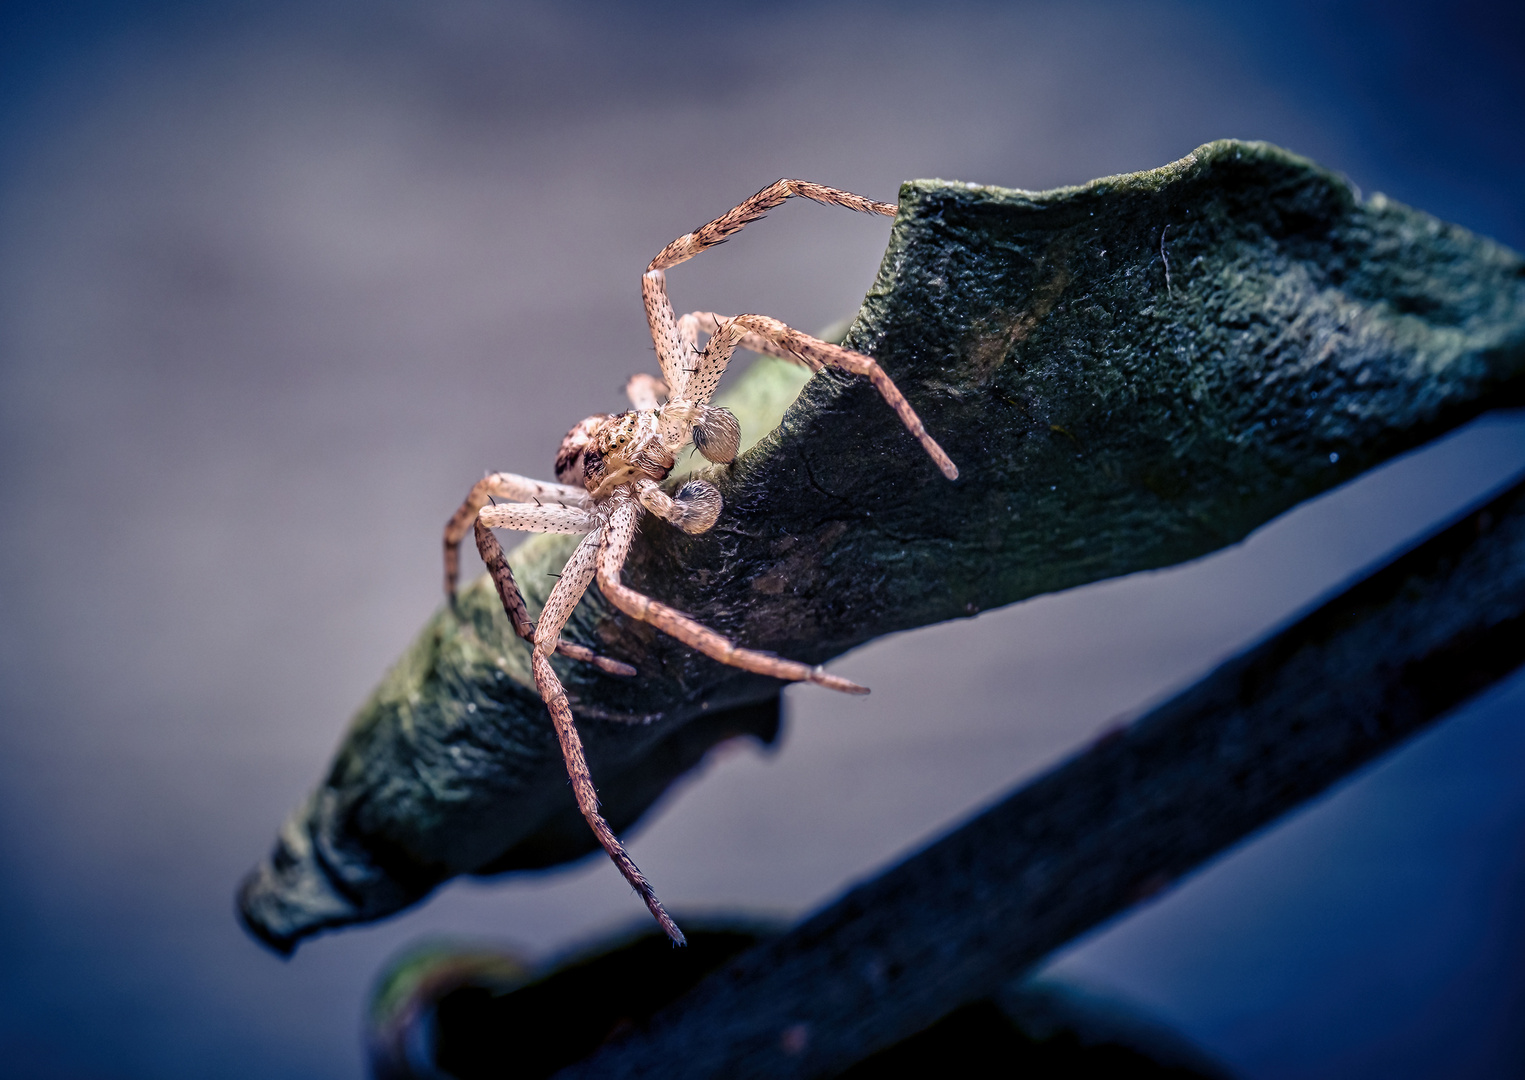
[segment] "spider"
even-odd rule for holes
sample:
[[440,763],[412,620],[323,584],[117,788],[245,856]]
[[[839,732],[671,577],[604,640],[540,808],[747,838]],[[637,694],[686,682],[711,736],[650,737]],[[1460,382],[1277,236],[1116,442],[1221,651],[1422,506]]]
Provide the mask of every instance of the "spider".
[[[596,838],[675,944],[685,944],[683,935],[603,817],[566,694],[548,660],[554,652],[613,674],[635,676],[635,668],[559,637],[574,608],[595,578],[604,596],[626,615],[650,624],[721,663],[782,680],[808,682],[845,693],[868,693],[865,687],[812,666],[741,647],[684,614],[623,584],[621,575],[640,516],[647,511],[692,535],[713,527],[723,507],[720,492],[706,480],[690,479],[671,496],[661,488],[689,441],[711,463],[733,462],[740,444],[740,425],[733,413],[708,403],[736,347],[795,361],[817,372],[829,366],[866,376],[943,473],[954,480],[959,473],[890,378],[873,358],[805,335],[772,318],[748,313],[728,318],[700,311],[677,318],[666,292],[665,271],[718,244],[791,197],[894,217],[898,207],[813,183],[783,178],[699,229],[673,240],[655,256],[641,278],[644,303],[663,378],[638,373],[625,386],[633,409],[614,415],[598,414],[581,421],[566,435],[556,459],[556,484],[501,471],[476,483],[444,529],[445,594],[454,606],[461,542],[470,528],[515,632],[533,646],[531,661],[536,686],[552,718],[579,809]],[[549,594],[537,623],[531,620],[493,528],[535,532],[585,534]],[[701,350],[700,332],[710,335]]]

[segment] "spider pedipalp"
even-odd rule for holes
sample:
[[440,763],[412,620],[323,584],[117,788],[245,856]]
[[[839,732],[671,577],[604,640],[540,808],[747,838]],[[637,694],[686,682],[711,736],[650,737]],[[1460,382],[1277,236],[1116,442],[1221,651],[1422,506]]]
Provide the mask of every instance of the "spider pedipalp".
[[727,464],[734,460],[739,450],[741,439],[740,423],[731,411],[722,407],[705,406],[700,410],[691,433],[691,437],[696,450],[709,461],[719,464]]

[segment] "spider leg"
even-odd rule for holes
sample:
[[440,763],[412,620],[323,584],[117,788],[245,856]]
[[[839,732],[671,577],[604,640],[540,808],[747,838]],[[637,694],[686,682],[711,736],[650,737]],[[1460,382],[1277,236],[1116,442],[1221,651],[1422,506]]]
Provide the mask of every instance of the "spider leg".
[[[691,429],[696,426],[709,430],[710,418],[715,411],[709,408],[708,404],[738,344],[747,332],[729,320],[722,320],[713,331],[702,352],[697,354],[691,367],[684,371],[680,388],[671,395],[671,406],[663,410],[661,421],[661,436],[667,448],[675,453],[689,438]],[[735,456],[733,447],[728,456],[705,455],[716,461],[729,461]],[[734,433],[739,441],[739,426]]]
[[666,292],[664,275],[658,270],[646,272],[642,279],[642,294],[647,317],[663,376],[673,397],[680,396],[689,370],[697,364],[698,351],[690,329],[680,330],[674,311]]
[[653,338],[665,378],[674,398],[686,398],[687,370],[696,366],[698,356],[693,327],[684,320],[678,320],[666,292],[664,271],[725,240],[792,196],[804,197],[824,204],[841,206],[857,211],[894,216],[898,209],[894,204],[878,203],[859,195],[800,180],[782,179],[747,199],[718,218],[668,244],[651,262],[642,279],[643,298]]
[[520,638],[533,643],[535,638],[535,624],[529,617],[527,608],[519,591],[506,555],[501,545],[490,529],[479,517],[475,523],[474,530],[477,547],[486,568],[494,583],[514,631]]
[[791,197],[804,197],[823,204],[841,206],[855,211],[876,213],[893,217],[899,209],[895,204],[879,203],[849,192],[795,179],[782,179],[750,197],[718,218],[668,244],[649,264],[648,271],[660,271],[670,268],[727,239]]
[[531,658],[537,686],[552,717],[579,809],[600,843],[628,882],[640,896],[668,936],[676,945],[686,945],[686,938],[663,907],[650,884],[633,861],[600,813],[597,794],[583,754],[581,741],[564,691],[545,657],[537,651]]
[[[475,526],[475,537],[478,549],[487,570],[494,583],[510,622],[518,636],[533,644],[537,641],[537,626],[529,617],[527,608],[519,591],[506,555],[491,530],[494,526],[488,522],[486,513],[478,516]],[[591,663],[606,673],[633,677],[637,672],[633,666],[603,656],[586,647],[559,639],[559,629],[566,622],[564,615],[556,625],[557,636],[555,651],[572,659]],[[595,521],[588,523],[588,532],[597,527]],[[489,509],[509,509],[496,507]]]
[[510,503],[497,503],[480,509],[476,517],[489,527],[541,533],[585,534],[594,531],[599,525],[599,518],[592,510],[576,506],[514,502]]
[[446,524],[443,536],[445,593],[453,606],[459,571],[459,546],[480,510],[494,497],[522,503],[538,502],[583,508],[592,504],[586,489],[562,484],[539,481],[512,473],[501,472],[488,475],[474,485],[463,502]]
[[621,580],[621,571],[628,555],[639,507],[633,502],[626,502],[616,507],[605,529],[604,546],[600,554],[597,577],[600,588],[607,599],[626,614],[654,626],[687,645],[722,663],[787,681],[805,681],[847,693],[867,693],[868,689],[849,680],[827,673],[823,669],[739,647],[724,636],[676,610],[624,585]]
[[662,400],[668,396],[668,385],[659,379],[646,373],[632,375],[627,381],[625,390],[633,408],[639,411],[656,410],[660,405]]
[[726,326],[739,326],[747,330],[737,343],[739,347],[799,363],[817,372],[828,366],[867,376],[909,431],[918,439],[940,469],[950,479],[957,479],[958,471],[941,447],[928,434],[918,416],[895,384],[873,358],[815,338],[797,331],[776,319],[758,315],[740,315],[729,320],[712,312],[694,312],[684,316],[685,320],[692,319],[700,329],[715,335]]
[[[782,179],[754,195],[720,217],[670,243],[650,262],[642,284],[648,315],[660,356],[665,347],[676,356],[682,347],[693,353],[696,347],[682,338],[690,326],[711,331],[712,335],[730,337],[728,321],[710,313],[698,312],[676,319],[666,292],[664,271],[724,241],[792,196],[804,197],[825,204],[892,216],[898,211],[896,205],[874,202],[856,194],[798,180]],[[676,378],[663,363],[673,398],[705,403],[736,344],[767,354],[789,358],[816,370],[828,365],[868,377],[949,480],[958,478],[955,464],[930,435],[899,389],[872,358],[799,333],[779,321],[756,315],[743,315],[735,320],[747,333],[728,346],[712,375],[701,358],[690,364],[695,374]],[[673,372],[682,371],[683,365],[674,361]]]
[[538,689],[550,712],[579,809],[600,843],[674,943],[680,945],[686,944],[685,937],[665,910],[648,881],[630,857],[599,811],[599,802],[564,688],[547,659],[573,609],[595,576],[603,535],[596,531],[585,538],[566,565],[543,610],[538,638],[532,657],[532,668]]
[[535,633],[535,651],[548,655],[556,650],[560,635],[577,604],[596,575],[598,552],[602,546],[603,532],[599,524],[595,523],[564,566],[544,605]]
[[684,341],[697,352],[698,348],[698,337],[700,330],[700,325],[690,316],[686,315],[679,318],[677,322],[678,331]]
[[[747,331],[738,343],[739,348],[793,362],[817,373],[827,365],[819,360],[793,352],[759,333]],[[681,317],[686,321],[690,321],[701,331],[714,335],[722,324],[731,321],[713,312],[696,311]]]
[[684,398],[700,405],[708,404],[735,350],[747,335],[747,329],[731,320],[718,320],[684,388]]
[[772,348],[760,350],[775,355],[791,355],[816,370],[828,366],[866,376],[947,478],[958,479],[958,469],[938,443],[927,432],[919,417],[896,385],[873,358],[804,334],[773,318],[752,314],[734,316],[732,322],[751,331],[746,337],[770,343]]

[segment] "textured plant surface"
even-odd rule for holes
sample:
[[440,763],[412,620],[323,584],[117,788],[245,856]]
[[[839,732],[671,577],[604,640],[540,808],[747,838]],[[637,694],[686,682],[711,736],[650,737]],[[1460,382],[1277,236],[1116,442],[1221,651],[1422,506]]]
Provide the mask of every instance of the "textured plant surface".
[[[638,540],[625,579],[746,645],[817,663],[873,638],[1111,576],[1178,563],[1232,543],[1288,508],[1491,407],[1518,401],[1525,362],[1525,265],[1514,252],[1376,195],[1364,203],[1344,180],[1271,145],[1220,141],[1164,168],[1040,194],[934,181],[907,183],[879,275],[844,343],[879,360],[962,471],[957,484],[944,480],[866,382],[828,372],[812,378],[776,428],[730,466],[704,470],[726,499],[719,525],[698,538],[654,527]],[[240,904],[251,929],[280,949],[317,930],[396,912],[450,876],[548,865],[592,850],[569,796],[557,741],[529,676],[527,648],[513,634],[485,578],[463,591],[458,615],[439,611],[359,713],[325,781],[282,828],[275,853],[245,881]],[[622,829],[719,738],[773,731],[776,683],[725,668],[612,611],[594,591],[577,611],[566,636],[638,667],[639,678],[623,680],[560,661],[611,823]],[[510,559],[533,616],[576,538],[542,536],[521,546]],[[727,401],[755,437],[769,401],[787,395],[790,372],[768,361]]]

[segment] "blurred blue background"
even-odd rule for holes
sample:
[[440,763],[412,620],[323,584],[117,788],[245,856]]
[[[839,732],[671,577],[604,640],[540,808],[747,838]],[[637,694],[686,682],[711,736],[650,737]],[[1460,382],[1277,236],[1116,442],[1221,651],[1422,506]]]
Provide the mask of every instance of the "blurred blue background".
[[[447,934],[545,957],[642,916],[606,860],[494,882],[457,882],[401,918],[317,940],[283,962],[236,926],[231,891],[323,769],[349,715],[437,604],[439,527],[484,468],[544,474],[568,425],[617,402],[625,375],[652,367],[636,281],[658,247],[779,176],[799,176],[891,200],[901,179],[931,176],[1034,189],[1160,165],[1217,136],[1267,139],[1314,158],[1358,184],[1525,248],[1525,17],[1518,6],[1458,3],[606,4],[428,0],[133,4],[103,3],[8,3],[0,13],[0,1025],[0,1072],[9,1077],[359,1077],[361,1005],[377,969],[408,942]],[[1180,686],[1525,469],[1525,420],[1496,414],[1270,524],[1238,547],[1185,567],[1113,581],[867,645],[834,666],[876,690],[866,701],[790,689],[785,738],[776,752],[727,747],[647,822],[632,848],[673,908],[801,915]],[[1373,768],[1052,961],[1049,974],[1117,998],[1178,1029],[1245,1077],[1525,1076],[1525,677],[1515,676]],[[855,311],[888,235],[884,222],[794,204],[671,280],[679,308],[765,311],[809,330]]]

